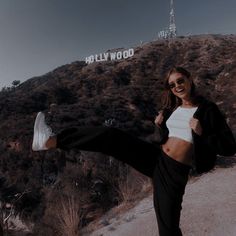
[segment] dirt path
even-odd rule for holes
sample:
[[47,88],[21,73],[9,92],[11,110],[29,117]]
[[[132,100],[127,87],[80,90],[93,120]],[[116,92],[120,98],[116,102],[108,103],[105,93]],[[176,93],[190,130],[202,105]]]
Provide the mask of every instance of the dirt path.
[[[189,181],[187,185],[182,207],[181,226],[184,235],[189,236],[236,236],[236,164],[232,167],[226,168],[217,168],[213,172],[208,173]],[[153,206],[152,195],[151,195],[140,202],[136,207],[125,213],[111,219],[107,222],[104,222],[105,227],[103,227],[89,235],[94,236],[158,236],[157,227]]]

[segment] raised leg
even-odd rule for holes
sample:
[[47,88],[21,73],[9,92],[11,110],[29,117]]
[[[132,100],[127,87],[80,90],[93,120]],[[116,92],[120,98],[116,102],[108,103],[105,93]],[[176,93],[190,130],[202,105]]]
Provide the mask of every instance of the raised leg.
[[75,149],[90,151],[99,152],[112,156],[121,161],[126,163],[145,175],[152,178],[154,169],[157,162],[158,157],[160,153],[160,149],[152,144],[144,141],[125,132],[115,128],[107,127],[81,127],[77,128],[70,128],[63,131],[57,135],[57,147],[64,150]]

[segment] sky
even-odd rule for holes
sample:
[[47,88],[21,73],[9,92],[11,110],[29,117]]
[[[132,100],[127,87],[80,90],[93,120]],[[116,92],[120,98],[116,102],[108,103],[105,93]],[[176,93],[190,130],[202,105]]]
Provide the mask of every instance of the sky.
[[[4,86],[10,86],[14,80],[19,80],[22,82],[33,77],[42,75],[62,65],[70,63],[74,61],[83,60],[88,56],[101,53],[114,48],[131,48],[140,45],[140,42],[149,42],[157,39],[158,32],[168,27],[169,22],[170,0],[0,0],[0,89]],[[210,33],[215,34],[236,34],[236,0],[174,0],[175,18],[178,35],[193,35]]]

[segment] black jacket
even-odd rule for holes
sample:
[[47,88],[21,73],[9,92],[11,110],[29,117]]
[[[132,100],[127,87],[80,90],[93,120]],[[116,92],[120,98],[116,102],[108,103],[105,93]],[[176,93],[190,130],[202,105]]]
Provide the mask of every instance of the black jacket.
[[[216,104],[203,98],[202,98],[198,107],[196,111],[193,116],[194,118],[198,119],[202,127],[203,132],[201,136],[197,135],[192,129],[193,142],[194,148],[193,164],[193,168],[197,173],[201,173],[206,172],[212,169],[215,165],[217,155],[228,156],[234,155],[236,152],[236,143],[232,132],[227,124],[225,119],[221,112]],[[156,127],[156,142],[159,144],[163,144],[167,141],[169,132],[166,123],[167,119],[169,118],[173,111],[166,109],[163,112],[164,119],[160,127]]]

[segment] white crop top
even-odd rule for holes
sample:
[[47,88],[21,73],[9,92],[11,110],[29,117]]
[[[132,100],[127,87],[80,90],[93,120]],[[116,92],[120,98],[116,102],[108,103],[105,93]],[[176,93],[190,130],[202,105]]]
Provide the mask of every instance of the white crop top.
[[167,127],[169,130],[169,137],[177,137],[191,143],[193,143],[192,132],[190,127],[189,124],[190,119],[194,116],[193,115],[197,109],[197,107],[190,108],[186,108],[178,107],[171,115],[167,121],[166,123]]

